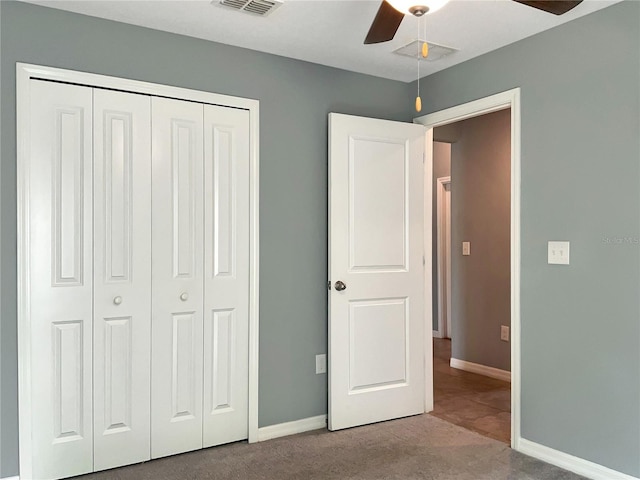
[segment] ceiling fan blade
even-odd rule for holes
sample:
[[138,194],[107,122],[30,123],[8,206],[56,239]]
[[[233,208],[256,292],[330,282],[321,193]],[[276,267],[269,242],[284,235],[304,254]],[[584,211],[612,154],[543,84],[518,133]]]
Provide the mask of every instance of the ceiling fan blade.
[[583,1],[581,0],[513,0],[519,3],[551,13],[557,15],[562,15],[575,7]]
[[383,0],[364,42],[364,44],[371,44],[385,42],[393,39],[405,15],[393,7],[385,0]]

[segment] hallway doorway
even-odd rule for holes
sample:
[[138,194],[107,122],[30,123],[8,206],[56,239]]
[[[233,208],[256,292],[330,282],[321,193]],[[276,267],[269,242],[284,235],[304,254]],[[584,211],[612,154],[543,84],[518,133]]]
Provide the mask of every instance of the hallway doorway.
[[[430,177],[434,202],[432,247],[434,251],[433,266],[433,365],[434,401],[432,415],[517,448],[519,433],[519,361],[518,270],[519,196],[517,179],[519,175],[517,107],[514,98],[492,98],[426,116],[416,121],[434,127],[428,134],[433,146],[430,158],[433,167]],[[451,222],[444,222],[436,203],[444,193],[449,193]],[[443,150],[438,143],[450,146],[449,165],[437,164],[437,152]],[[446,259],[442,254],[448,251],[451,257],[450,272],[445,271]],[[451,184],[448,192],[442,187],[445,179]],[[438,244],[451,242],[448,250]],[[450,302],[444,294],[448,289],[451,296]],[[441,228],[451,228],[448,236]],[[512,391],[512,369],[514,374]]]

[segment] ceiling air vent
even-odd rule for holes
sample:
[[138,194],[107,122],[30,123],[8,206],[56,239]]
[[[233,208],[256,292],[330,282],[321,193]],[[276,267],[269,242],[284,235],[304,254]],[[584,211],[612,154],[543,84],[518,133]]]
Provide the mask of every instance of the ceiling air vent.
[[[428,41],[429,51],[427,58],[425,60],[428,62],[434,62],[458,51],[457,49],[437,44]],[[421,58],[421,52],[423,40],[415,40],[404,46],[399,48],[393,52],[399,55],[410,57],[416,59]]]
[[220,0],[219,4],[226,7],[232,8],[236,10],[260,16],[267,16],[280,6],[281,6],[284,0]]

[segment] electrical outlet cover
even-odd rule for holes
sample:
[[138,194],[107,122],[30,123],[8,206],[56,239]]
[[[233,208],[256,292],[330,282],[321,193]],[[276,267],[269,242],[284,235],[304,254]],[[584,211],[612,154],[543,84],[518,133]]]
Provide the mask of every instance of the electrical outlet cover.
[[326,354],[318,354],[320,355],[316,355],[316,374],[323,374],[327,372],[327,369]]
[[501,328],[501,340],[504,341],[509,342],[510,330],[509,326],[506,326],[502,325]]

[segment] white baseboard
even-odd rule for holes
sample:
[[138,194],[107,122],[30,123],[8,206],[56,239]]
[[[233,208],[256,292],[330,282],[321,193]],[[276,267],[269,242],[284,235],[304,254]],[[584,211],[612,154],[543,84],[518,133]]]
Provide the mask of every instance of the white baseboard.
[[439,330],[433,330],[433,337],[436,338],[443,338],[443,336]]
[[450,361],[450,367],[482,375],[501,380],[511,382],[511,372],[487,366],[453,358]]
[[522,453],[594,480],[640,480],[636,477],[631,476],[608,468],[603,466],[545,446],[522,438],[518,441],[518,450]]
[[4,477],[0,478],[0,480],[19,480],[19,476],[15,476],[11,477]]
[[305,432],[318,429],[322,429],[327,427],[327,415],[318,415],[320,416],[311,417],[295,421],[258,428],[258,441],[263,441],[286,436]]

